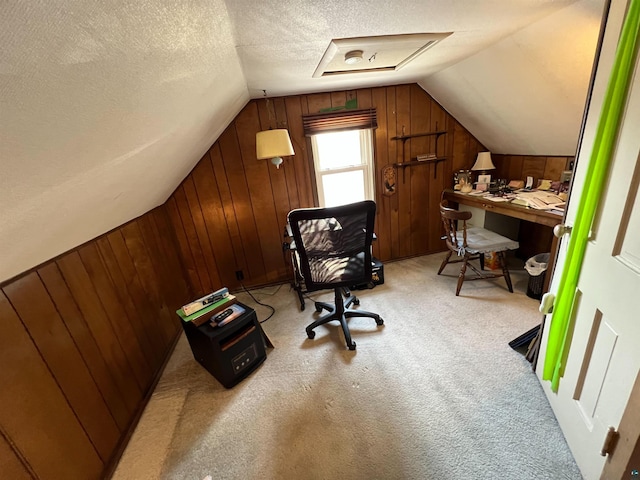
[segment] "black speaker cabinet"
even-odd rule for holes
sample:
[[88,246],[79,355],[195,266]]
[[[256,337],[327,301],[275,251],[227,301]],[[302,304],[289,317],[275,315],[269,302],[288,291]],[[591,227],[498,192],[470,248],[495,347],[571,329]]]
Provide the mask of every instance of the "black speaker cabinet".
[[184,330],[195,359],[225,387],[230,388],[236,385],[258,367],[266,358],[265,341],[266,337],[263,332],[254,310],[242,304],[238,304],[246,310],[244,314],[222,327],[212,327],[209,322],[197,327],[189,322],[181,322]]

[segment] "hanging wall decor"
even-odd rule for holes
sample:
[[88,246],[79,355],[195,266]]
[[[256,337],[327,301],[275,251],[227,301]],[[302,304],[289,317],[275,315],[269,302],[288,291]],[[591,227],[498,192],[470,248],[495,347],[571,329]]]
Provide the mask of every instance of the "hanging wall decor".
[[387,196],[390,196],[396,193],[396,169],[390,165],[383,168],[381,178],[382,178],[383,186],[382,193]]

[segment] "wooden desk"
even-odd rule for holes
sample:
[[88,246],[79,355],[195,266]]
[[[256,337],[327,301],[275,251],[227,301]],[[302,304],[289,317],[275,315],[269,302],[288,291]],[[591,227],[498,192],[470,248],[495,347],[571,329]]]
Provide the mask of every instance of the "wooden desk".
[[[546,226],[552,228],[563,222],[563,216],[546,211],[533,209],[523,206],[513,204],[509,202],[494,202],[479,196],[462,193],[449,189],[443,191],[442,198],[450,202],[469,206],[479,208],[486,211]],[[543,288],[543,292],[547,292],[555,261],[558,239],[553,235],[550,250],[549,267],[546,272]]]
[[482,197],[457,192],[453,190],[445,190],[443,193],[443,199],[456,203],[474,207],[499,214],[543,225],[553,228],[556,225],[562,223],[562,216],[542,210],[538,210],[519,205],[516,205],[509,202],[493,202]]

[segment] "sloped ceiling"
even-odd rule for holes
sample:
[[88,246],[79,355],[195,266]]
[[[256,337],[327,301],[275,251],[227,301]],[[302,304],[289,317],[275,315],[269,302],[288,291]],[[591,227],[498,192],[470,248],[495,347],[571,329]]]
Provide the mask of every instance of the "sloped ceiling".
[[491,151],[506,154],[537,155],[575,155],[604,3],[600,0],[585,0],[571,5],[528,26],[497,42],[459,63],[423,78],[418,83],[435,98]]
[[[481,141],[497,153],[572,154],[575,148],[602,8],[602,0],[490,0],[368,1],[264,0],[158,0],[154,2],[7,0],[0,3],[0,274],[1,282],[161,205],[251,97],[274,96],[413,82],[418,82]],[[338,78],[311,78],[331,39],[361,36],[448,31],[455,33],[395,73],[342,75]]]

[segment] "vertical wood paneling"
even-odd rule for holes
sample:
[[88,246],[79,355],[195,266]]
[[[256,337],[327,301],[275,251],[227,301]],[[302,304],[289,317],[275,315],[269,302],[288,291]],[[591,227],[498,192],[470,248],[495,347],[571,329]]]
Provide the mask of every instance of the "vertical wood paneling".
[[118,298],[114,302],[120,304],[124,313],[123,319],[125,318],[129,320],[130,333],[135,339],[146,364],[148,369],[148,376],[147,381],[151,381],[151,374],[154,373],[154,367],[160,360],[159,354],[162,352],[154,350],[147,331],[146,331],[144,322],[140,320],[137,310],[136,304],[132,298],[125,279],[119,266],[113,250],[107,238],[100,238],[96,242],[102,258],[108,271],[114,286],[114,291]]
[[[263,98],[249,102],[164,205],[1,286],[0,301],[0,451],[4,472],[13,478],[34,477],[53,479],[100,477],[118,451],[172,347],[181,327],[174,311],[182,305],[223,285],[236,290],[235,270],[243,270],[246,286],[289,281],[290,271],[280,245],[285,218],[291,208],[314,206],[315,192],[311,153],[302,126],[301,115],[332,106],[343,106],[348,99],[356,97],[360,107],[376,107],[379,125],[374,135],[377,204],[375,255],[385,261],[442,250],[438,205],[441,189],[451,186],[453,171],[470,168],[483,145],[416,84],[274,98],[269,111]],[[550,178],[565,170],[573,157],[529,157],[495,154],[496,176]],[[422,165],[397,170],[397,194],[382,196],[381,168],[435,150],[435,138],[417,137],[406,141],[404,158],[401,142],[390,137],[433,131],[444,128],[448,133],[440,139],[438,153],[448,159],[437,167]],[[296,152],[278,171],[267,161],[255,159],[255,132],[271,127],[288,128]]]
[[182,254],[182,265],[188,277],[188,283],[193,288],[190,297],[194,297],[194,292],[204,291],[200,282],[195,262],[189,246],[185,230],[176,203],[175,194],[172,198],[168,199],[164,206],[167,212],[168,217],[170,221],[169,225],[173,232],[178,243],[179,249]]
[[178,213],[181,221],[181,225],[174,224],[175,229],[182,229],[189,246],[189,251],[182,250],[182,256],[192,259],[199,278],[199,285],[192,284],[192,288],[197,298],[213,290],[211,278],[207,269],[202,251],[199,244],[198,237],[191,213],[184,186],[187,183],[191,181],[189,176],[173,194],[172,197],[175,201]]
[[374,243],[373,252],[375,256],[383,261],[392,258],[391,247],[391,229],[392,203],[396,195],[387,196],[383,194],[383,187],[384,177],[382,173],[385,167],[393,163],[389,161],[388,141],[389,135],[387,127],[388,123],[387,96],[387,92],[385,88],[376,88],[371,90],[372,106],[376,108],[378,119],[378,128],[374,131],[375,151],[376,189],[377,208],[375,229],[378,240]]
[[319,93],[317,94],[306,95],[306,100],[308,108],[308,113],[318,113],[322,109],[331,108],[331,93]]
[[[233,268],[244,271],[244,285],[253,286],[290,280],[288,261],[282,254],[282,234],[287,213],[294,208],[314,206],[316,195],[310,144],[303,132],[301,115],[333,107],[342,107],[350,98],[356,98],[360,107],[375,106],[378,114],[378,128],[375,132],[375,187],[378,206],[376,229],[378,240],[374,246],[374,255],[385,261],[443,250],[438,205],[442,189],[452,186],[453,171],[471,168],[478,152],[487,149],[416,84],[251,100],[212,147],[189,177],[166,204],[172,224],[176,231],[191,289],[203,294],[214,289],[212,282],[203,281],[215,271],[225,286],[235,290],[241,285],[229,271]],[[288,128],[296,155],[287,159],[279,171],[266,162],[255,159],[255,133],[268,128]],[[418,154],[436,152],[436,137],[416,137],[406,140],[403,157],[402,141],[390,139],[395,136],[427,132],[445,129],[447,134],[439,138],[437,154],[446,158],[441,164],[398,168],[396,194],[382,196],[381,173],[385,166],[409,160]],[[219,197],[224,217],[216,213],[203,214],[215,197]],[[212,247],[210,256],[202,245],[206,230]],[[212,235],[215,230],[222,239],[216,247]],[[543,168],[533,162],[527,168]],[[224,262],[218,255],[225,250]],[[232,243],[231,250],[223,242]]]
[[560,181],[563,171],[567,170],[567,164],[568,162],[566,157],[545,157],[545,166],[543,174],[543,179],[548,179],[554,181]]
[[248,188],[247,179],[237,138],[235,124],[233,124],[224,131],[219,140],[222,158],[227,176],[232,205],[235,215],[246,260],[245,278],[258,282],[263,281],[266,277],[264,261],[257,241],[259,237],[252,208],[251,194]]
[[545,179],[555,181],[559,181],[563,171],[569,170],[571,163],[575,157],[559,156],[534,156],[512,155],[492,155],[496,169],[492,176],[499,178],[504,178],[510,180],[526,180],[526,176],[532,176],[534,180],[534,187],[537,186],[539,180]]
[[[183,188],[193,223],[197,241],[194,247],[200,251],[206,268],[207,275],[210,279],[209,290],[217,290],[221,284],[215,254],[211,246],[207,230],[207,224],[211,223],[211,219],[205,219],[203,215],[203,205],[196,191],[194,178],[199,174],[194,170],[183,183]],[[198,168],[207,163],[208,159],[208,152],[199,163]]]
[[[432,165],[424,164],[405,168],[406,173],[410,173],[411,184],[410,193],[410,253],[415,254],[422,254],[428,251],[429,212],[429,191]],[[430,99],[419,86],[414,84],[410,86],[410,124],[411,132],[422,133],[431,131],[431,118]],[[409,161],[421,154],[435,153],[435,146],[434,137],[423,136],[413,138],[407,141],[408,148],[406,148],[404,161]]]
[[[450,153],[450,146],[453,144],[448,139],[453,134],[448,134],[441,138],[431,137],[433,152],[437,152],[439,156],[445,155],[448,159],[444,162],[430,166],[428,198],[428,208],[427,212],[428,220],[427,238],[426,247],[423,253],[438,251],[442,245],[442,239],[441,220],[439,210],[439,206],[441,198],[442,190],[449,187],[452,177],[452,159]],[[449,132],[449,123],[447,120],[448,115],[435,101],[431,101],[431,123],[429,131],[435,131],[444,130]]]
[[163,355],[166,350],[166,344],[162,331],[158,326],[158,315],[155,303],[145,290],[142,284],[134,263],[136,258],[134,253],[132,258],[126,244],[125,239],[121,231],[117,231],[107,234],[106,239],[116,258],[120,269],[126,282],[124,286],[128,295],[130,295],[135,308],[133,312],[136,328],[141,329],[141,333],[148,341],[154,354],[154,369],[158,368],[163,359]]
[[100,302],[96,291],[78,253],[74,252],[58,260],[57,263],[72,294],[102,355],[109,366],[116,384],[121,393],[127,407],[127,413],[130,419],[142,396],[140,388],[135,379],[131,374],[131,366],[116,337]]
[[162,335],[162,350],[166,349],[175,337],[176,324],[179,324],[174,309],[181,304],[187,303],[188,299],[178,303],[172,303],[169,291],[176,287],[168,283],[171,279],[162,271],[167,263],[163,258],[155,242],[156,235],[149,214],[143,217],[122,227],[121,232],[128,251],[135,259],[133,263],[138,278],[147,298],[150,299],[153,310],[156,317],[156,328]]
[[209,155],[207,153],[194,170],[192,177],[195,187],[195,192],[200,203],[203,220],[203,237],[206,233],[207,249],[211,251],[213,266],[218,273],[219,283],[212,285],[213,289],[218,289],[235,279],[235,273],[236,268],[232,243],[226,224],[222,205],[216,184]]
[[342,91],[338,92],[333,92],[329,95],[331,95],[331,107],[344,107],[346,103],[347,95],[346,97],[346,92]]
[[453,134],[453,171],[466,170],[470,169],[472,167],[474,159],[472,159],[469,150],[469,135],[465,135],[466,131],[457,121],[454,121]]
[[255,101],[246,106],[236,118],[236,128],[242,161],[245,171],[247,184],[250,194],[251,205],[255,227],[260,234],[253,241],[260,255],[265,271],[264,277],[256,279],[261,283],[277,281],[279,272],[284,266],[282,256],[274,253],[281,251],[282,239],[282,232],[279,227],[274,206],[274,196],[270,182],[264,180],[269,177],[269,168],[274,169],[273,165],[268,161],[257,160],[255,154],[255,132],[260,130],[259,120]]
[[[399,257],[405,257],[410,256],[412,252],[411,247],[411,218],[413,214],[411,202],[412,196],[418,194],[411,189],[411,181],[412,175],[416,174],[414,169],[409,167],[398,171],[398,188],[399,234],[396,240],[399,245]],[[398,135],[409,134],[413,131],[411,127],[411,110],[410,85],[401,85],[396,87],[396,130],[394,135]],[[404,162],[409,160],[408,156],[412,146],[413,138],[406,141],[403,158],[402,141],[397,141],[398,145],[396,157],[398,162]]]
[[[273,196],[273,202],[275,210],[275,220],[277,224],[277,231],[282,235],[286,222],[286,216],[289,211],[299,205],[296,182],[295,169],[302,156],[298,148],[294,147],[295,156],[285,160],[279,169],[273,168],[269,160],[261,160],[266,163]],[[275,122],[271,120],[272,116],[268,109],[267,102],[257,101],[260,130],[267,130],[271,128],[286,128],[288,124],[285,101],[281,98],[273,102],[275,109]],[[287,266],[282,262],[277,262],[277,278],[286,275]],[[294,139],[291,130],[290,135],[293,145]]]
[[181,261],[179,244],[165,207],[159,207],[141,217],[3,284],[0,294],[0,457],[2,463],[1,478],[85,479],[102,478],[111,467],[143,405],[144,398],[170,352],[181,326],[174,310],[192,298],[188,288],[189,280]]
[[215,176],[217,188],[219,193],[224,215],[225,224],[229,234],[234,255],[236,270],[241,270],[248,272],[248,263],[245,254],[244,246],[238,225],[238,219],[235,213],[235,208],[222,157],[220,149],[218,145],[214,145],[210,150],[210,155]]
[[[188,300],[193,298],[185,276],[185,270],[176,251],[177,240],[168,216],[167,209],[163,206],[153,210],[146,215],[138,219],[144,225],[147,221],[151,228],[151,234],[155,242],[149,246],[149,258],[156,268],[164,269],[164,277],[160,284],[164,304],[166,305],[172,319],[176,320],[174,306],[181,306]],[[172,321],[174,332],[181,330],[180,322]]]
[[17,480],[31,480],[34,478],[27,465],[25,465],[18,454],[12,449],[3,432],[0,432],[0,465],[2,470],[2,474],[8,479]]
[[103,308],[105,315],[105,319],[114,337],[114,342],[121,348],[123,355],[123,368],[129,368],[135,379],[140,391],[145,391],[151,378],[151,369],[144,356],[130,322],[136,318],[129,318],[115,292],[108,274],[105,270],[94,242],[79,249],[79,255],[95,289],[99,301]]
[[[311,155],[307,147],[307,140],[304,135],[302,123],[300,120],[302,115],[306,113],[303,109],[302,97],[287,97],[285,101],[287,118],[289,131],[296,155],[291,163],[285,166],[285,170],[287,174],[287,183],[289,191],[290,205],[291,209],[303,207],[309,207],[314,206],[312,186],[312,181],[313,171],[310,167]],[[294,175],[290,175],[291,165],[293,165]]]
[[99,389],[113,418],[121,431],[125,431],[129,423],[130,414],[121,392],[118,388],[109,365],[103,356],[76,303],[71,292],[65,282],[60,271],[54,262],[41,267],[38,272],[49,294],[74,341],[92,377]]
[[[386,89],[387,91],[387,133],[388,137],[386,139],[389,165],[400,161],[402,154],[402,148],[399,141],[391,141],[390,138],[397,135],[397,119],[396,96],[396,87],[390,87]],[[400,235],[400,203],[398,191],[401,189],[406,181],[406,177],[398,168],[396,171],[396,193],[390,197],[390,214],[388,221],[390,226],[391,234],[390,240],[391,246],[391,258],[401,258],[400,246],[398,239]]]
[[7,286],[4,291],[29,333],[33,341],[63,393],[67,401],[76,414],[91,442],[104,462],[108,461],[118,441],[120,432],[101,394],[71,337],[38,275],[34,272]]
[[104,465],[82,426],[73,412],[28,332],[4,294],[0,292],[0,366],[0,406],[0,424],[4,432],[19,451],[39,478],[56,479],[82,478],[87,479],[99,479]]
[[538,185],[537,184],[537,180],[542,179],[544,175],[545,162],[540,162],[539,158],[531,156],[523,156],[522,177],[526,179],[527,176],[532,176],[534,179],[534,186]]

